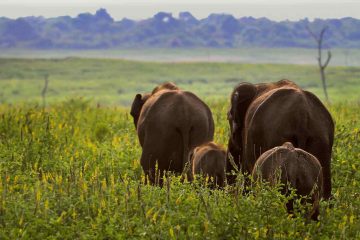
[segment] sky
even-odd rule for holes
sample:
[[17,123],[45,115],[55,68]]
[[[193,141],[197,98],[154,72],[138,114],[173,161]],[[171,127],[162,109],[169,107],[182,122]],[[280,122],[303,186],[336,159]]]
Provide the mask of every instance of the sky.
[[132,19],[143,19],[148,18],[160,11],[170,12],[176,17],[180,11],[189,11],[199,19],[207,17],[211,13],[228,13],[238,17],[250,16],[257,17],[266,17],[275,20],[295,20],[302,19],[306,17],[310,19],[319,18],[336,18],[349,17],[360,18],[360,0],[0,0],[0,16],[14,18],[29,16],[36,16],[53,17],[67,15],[76,16],[80,13],[87,12],[93,13],[100,8],[106,8],[109,13],[114,19],[119,20],[125,17]]

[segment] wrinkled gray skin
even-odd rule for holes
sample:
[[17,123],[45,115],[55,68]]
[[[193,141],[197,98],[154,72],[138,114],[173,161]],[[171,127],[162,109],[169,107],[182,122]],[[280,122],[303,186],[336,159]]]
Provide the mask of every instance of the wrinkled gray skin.
[[[314,155],[320,162],[323,168],[324,184],[323,188],[324,192],[324,198],[328,200],[331,196],[331,172],[330,165],[334,134],[334,124],[331,116],[325,107],[315,95],[307,91],[302,90],[294,83],[288,80],[282,80],[274,83],[264,83],[260,84],[240,83],[234,90],[231,96],[231,105],[228,115],[231,133],[228,145],[228,155],[233,157],[235,164],[246,174],[250,174],[258,157],[264,152],[276,146],[279,146],[285,142],[291,142],[295,147],[300,148]],[[227,173],[235,168],[230,164],[230,157],[228,157],[227,168]],[[228,180],[229,183],[235,182],[231,175]]]
[[[291,143],[287,142],[282,145],[282,146],[273,148],[262,154],[256,162],[252,174],[255,181],[259,179],[265,180],[273,186],[280,182],[284,184],[282,191],[283,194],[289,194],[288,190],[290,186],[295,189],[297,195],[311,198],[307,201],[312,204],[312,209],[307,213],[307,217],[317,221],[319,213],[319,202],[322,195],[323,176],[321,164],[315,156],[301,149],[295,148]],[[293,213],[293,201],[289,201],[287,204],[287,209],[289,213]]]
[[209,142],[195,148],[190,154],[190,161],[192,165],[192,171],[193,175],[197,174],[201,174],[205,177],[207,176],[211,179],[212,177],[213,181],[210,184],[215,187],[216,186],[223,187],[225,183],[225,178],[226,156],[226,152],[224,148],[218,145],[213,142]]
[[[211,112],[207,105],[191,92],[181,91],[174,83],[164,83],[154,89],[152,93],[143,95],[137,94],[132,105],[131,112],[138,135],[139,141],[142,148],[141,165],[146,175],[152,184],[162,184],[162,179],[164,171],[172,171],[178,173],[183,173],[185,165],[189,164],[188,159],[189,152],[194,148],[206,142],[213,140],[214,130],[214,124]],[[155,174],[156,163],[158,165],[159,175]]]

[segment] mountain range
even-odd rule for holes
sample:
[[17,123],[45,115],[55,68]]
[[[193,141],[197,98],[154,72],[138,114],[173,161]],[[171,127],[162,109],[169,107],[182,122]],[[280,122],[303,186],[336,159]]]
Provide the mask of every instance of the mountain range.
[[310,48],[316,46],[315,41],[309,33],[308,28],[318,34],[323,27],[328,27],[324,37],[324,43],[326,47],[360,48],[360,20],[350,17],[338,19],[315,19],[310,22],[307,18],[297,21],[273,21],[266,18],[259,18],[247,17],[237,18],[228,14],[210,14],[207,18],[198,19],[188,12],[181,12],[176,18],[170,13],[160,12],[150,18],[143,20],[133,20],[125,18],[119,21],[114,20],[105,9],[99,9],[95,14],[87,13],[82,13],[75,17],[65,16],[52,18],[36,17],[32,16],[15,19],[0,17],[0,48],[60,49],[94,49],[154,47],[159,48],[193,48],[197,47],[212,48],[266,47],[301,47]]

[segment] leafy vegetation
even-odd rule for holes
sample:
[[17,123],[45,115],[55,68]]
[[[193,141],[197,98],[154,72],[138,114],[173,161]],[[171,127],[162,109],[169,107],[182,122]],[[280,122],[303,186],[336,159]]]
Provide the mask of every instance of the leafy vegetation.
[[[321,203],[321,218],[319,222],[306,222],[300,214],[294,217],[288,217],[284,204],[285,198],[275,190],[265,185],[254,186],[252,193],[245,196],[241,195],[243,179],[240,175],[236,186],[212,191],[198,184],[181,183],[177,176],[170,176],[163,188],[145,185],[141,167],[138,160],[141,152],[133,124],[127,109],[115,107],[97,107],[91,102],[79,99],[56,103],[45,109],[32,104],[0,105],[0,239],[182,239],[257,239],[261,238],[280,239],[360,239],[360,197],[359,193],[360,181],[360,140],[359,103],[337,103],[329,107],[336,123],[336,132],[332,163],[334,201]],[[213,112],[216,125],[215,140],[225,146],[228,136],[228,125],[226,119],[228,102],[213,100],[209,102]],[[299,211],[304,210],[298,205]]]

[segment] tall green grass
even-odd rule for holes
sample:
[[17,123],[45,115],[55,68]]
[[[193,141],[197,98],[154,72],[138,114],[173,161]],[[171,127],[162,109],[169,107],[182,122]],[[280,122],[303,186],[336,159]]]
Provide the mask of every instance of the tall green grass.
[[[300,214],[292,218],[288,216],[284,205],[285,197],[265,185],[256,186],[251,194],[245,196],[241,194],[243,181],[240,177],[236,186],[212,191],[198,184],[181,183],[178,177],[172,176],[167,179],[163,188],[146,185],[139,161],[141,151],[128,109],[113,107],[96,107],[95,103],[82,100],[70,100],[57,103],[45,109],[32,104],[0,105],[0,239],[265,239],[360,239],[360,197],[359,193],[360,181],[360,138],[360,118],[359,103],[338,103],[329,107],[336,123],[336,131],[332,162],[332,175],[334,199],[330,202],[321,202],[320,222],[306,222]],[[216,125],[215,141],[225,145],[228,137],[228,128],[226,118],[227,102],[223,100],[210,102]],[[304,210],[299,206],[299,211]]]

